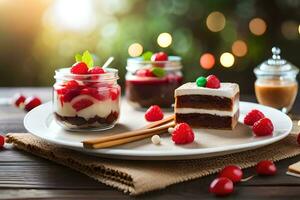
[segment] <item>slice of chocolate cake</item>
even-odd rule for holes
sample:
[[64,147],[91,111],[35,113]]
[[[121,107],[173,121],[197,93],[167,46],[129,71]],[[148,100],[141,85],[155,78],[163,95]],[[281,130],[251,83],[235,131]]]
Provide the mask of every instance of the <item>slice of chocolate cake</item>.
[[239,114],[239,88],[238,84],[232,83],[220,83],[219,88],[200,87],[194,82],[184,84],[175,90],[175,119],[176,123],[186,122],[193,127],[200,127],[220,129],[233,129],[236,125],[238,120]]

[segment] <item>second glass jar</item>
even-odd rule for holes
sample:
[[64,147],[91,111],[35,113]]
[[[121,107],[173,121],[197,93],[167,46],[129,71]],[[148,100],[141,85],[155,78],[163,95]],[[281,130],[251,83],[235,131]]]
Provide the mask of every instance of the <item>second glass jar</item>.
[[[129,103],[136,107],[148,107],[152,105],[157,105],[166,108],[171,107],[174,102],[174,90],[181,85],[183,80],[181,58],[177,56],[169,56],[168,61],[145,61],[141,58],[129,58],[127,61],[126,88],[126,97]],[[149,70],[154,68],[158,69],[164,72],[159,76],[155,76],[139,73],[140,70]]]

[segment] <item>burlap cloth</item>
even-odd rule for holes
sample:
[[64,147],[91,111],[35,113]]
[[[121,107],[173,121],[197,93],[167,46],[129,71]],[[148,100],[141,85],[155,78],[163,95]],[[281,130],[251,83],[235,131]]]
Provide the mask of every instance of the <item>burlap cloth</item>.
[[26,133],[8,134],[8,142],[13,144],[17,148],[66,166],[76,170],[94,179],[107,185],[111,186],[131,195],[135,195],[150,191],[164,188],[170,185],[194,179],[218,172],[223,166],[231,164],[238,165],[243,168],[254,166],[260,160],[268,159],[276,161],[294,156],[300,154],[300,148],[296,140],[296,134],[300,129],[295,122],[292,132],[288,137],[276,143],[254,150],[248,151],[212,158],[204,158],[195,160],[177,161],[139,161],[119,160],[107,159],[89,156],[70,150],[62,148],[46,142],[30,134]]

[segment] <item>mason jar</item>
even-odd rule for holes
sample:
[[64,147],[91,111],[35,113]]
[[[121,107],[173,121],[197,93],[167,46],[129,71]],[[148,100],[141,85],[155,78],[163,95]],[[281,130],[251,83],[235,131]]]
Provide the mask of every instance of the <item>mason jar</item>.
[[254,72],[257,78],[255,82],[255,92],[258,102],[261,104],[276,108],[286,113],[289,112],[293,105],[297,95],[298,89],[298,83],[296,79],[299,69],[290,63],[280,57],[280,49],[274,46],[272,49],[273,57],[264,62],[254,69]]
[[53,87],[53,108],[55,119],[63,128],[74,131],[85,130],[105,130],[114,127],[120,115],[120,99],[121,89],[117,82],[118,78],[118,70],[110,68],[106,68],[104,74],[91,74],[79,75],[70,73],[70,68],[63,68],[55,71],[55,75],[54,77],[56,81]]
[[[164,108],[170,108],[174,102],[174,90],[181,85],[183,80],[181,58],[177,56],[169,56],[167,61],[144,61],[141,57],[135,58],[130,58],[127,60],[126,87],[126,98],[129,103],[135,107],[144,107],[146,108],[152,105],[157,105]],[[140,75],[140,71],[145,69],[152,70],[156,70],[162,72],[159,76],[149,75]]]

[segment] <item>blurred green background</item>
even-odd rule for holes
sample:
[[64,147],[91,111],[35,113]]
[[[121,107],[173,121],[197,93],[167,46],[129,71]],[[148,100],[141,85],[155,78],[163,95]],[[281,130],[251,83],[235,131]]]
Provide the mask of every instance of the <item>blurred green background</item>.
[[[109,56],[114,56],[115,60],[112,66],[120,70],[120,84],[124,84],[125,67],[127,57],[138,56],[144,51],[164,51],[171,55],[180,55],[183,60],[185,80],[190,82],[200,75],[215,74],[223,81],[230,81],[239,83],[243,93],[253,93],[253,84],[255,79],[253,68],[271,56],[271,48],[276,45],[282,49],[282,57],[300,67],[299,45],[300,41],[300,0],[270,1],[248,0],[208,0],[204,1],[194,0],[44,0],[0,0],[0,86],[51,86],[54,82],[53,75],[56,68],[72,66],[75,53],[88,50],[94,54],[99,65],[103,64]],[[223,55],[221,63],[219,59]]]

